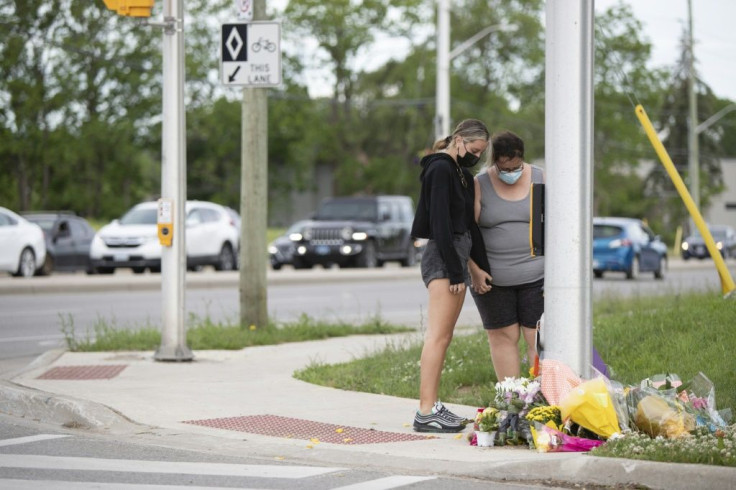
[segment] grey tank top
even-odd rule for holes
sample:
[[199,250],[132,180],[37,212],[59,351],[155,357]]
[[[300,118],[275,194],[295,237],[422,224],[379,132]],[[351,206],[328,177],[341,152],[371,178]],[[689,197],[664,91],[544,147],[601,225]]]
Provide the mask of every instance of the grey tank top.
[[[478,223],[483,237],[491,270],[492,284],[500,286],[513,286],[535,282],[544,278],[544,258],[540,256],[532,256],[530,242],[530,194],[518,201],[511,201],[501,198],[494,189],[487,171],[483,171],[477,178],[480,185],[481,207]],[[543,183],[543,170],[539,167],[531,165],[532,175],[532,183]]]

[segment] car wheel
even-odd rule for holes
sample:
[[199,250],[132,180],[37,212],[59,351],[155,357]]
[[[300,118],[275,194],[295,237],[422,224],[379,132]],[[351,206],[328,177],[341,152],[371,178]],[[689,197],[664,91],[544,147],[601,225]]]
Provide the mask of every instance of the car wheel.
[[43,276],[51,275],[51,274],[53,270],[54,262],[53,257],[49,254],[47,253],[44,263],[40,270],[38,271],[39,275],[45,275]]
[[416,257],[416,252],[412,241],[410,241],[408,248],[406,252],[406,256],[401,262],[402,267],[410,267],[415,266],[417,262]]
[[113,274],[114,270],[114,268],[106,267],[97,267],[93,270],[95,274],[102,274],[106,275]]
[[20,257],[18,269],[13,275],[17,277],[31,277],[35,274],[36,270],[35,259],[35,254],[32,249],[27,247],[22,250]]
[[229,243],[225,243],[222,247],[220,253],[219,253],[217,262],[214,266],[216,271],[227,271],[234,270],[235,266],[235,257],[232,248]]
[[132,270],[134,274],[143,274],[145,271],[145,267],[133,267]]
[[282,264],[280,263],[276,263],[272,264],[272,269],[275,270],[280,270],[282,268]]
[[666,266],[666,261],[665,257],[661,256],[659,259],[658,267],[657,268],[654,272],[654,278],[657,279],[664,279],[665,272]]
[[358,256],[357,263],[358,267],[365,268],[374,268],[377,266],[378,262],[376,254],[375,244],[369,240],[365,245],[362,253]]
[[603,277],[603,271],[599,270],[594,270],[594,277],[599,279]]
[[640,269],[639,264],[639,258],[635,255],[632,260],[631,266],[626,272],[626,278],[632,280],[638,278]]

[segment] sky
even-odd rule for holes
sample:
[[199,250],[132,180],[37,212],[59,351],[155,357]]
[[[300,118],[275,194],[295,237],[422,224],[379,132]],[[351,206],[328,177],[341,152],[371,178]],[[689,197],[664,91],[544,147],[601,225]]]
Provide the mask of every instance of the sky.
[[[701,78],[713,91],[719,97],[736,101],[736,27],[733,22],[736,17],[736,0],[691,0],[695,46],[696,70]],[[680,50],[680,41],[688,23],[688,0],[622,0],[622,3],[630,5],[634,14],[644,25],[644,33],[653,46],[651,67],[673,66],[678,61]],[[618,0],[595,0],[596,12],[604,10],[620,2]]]

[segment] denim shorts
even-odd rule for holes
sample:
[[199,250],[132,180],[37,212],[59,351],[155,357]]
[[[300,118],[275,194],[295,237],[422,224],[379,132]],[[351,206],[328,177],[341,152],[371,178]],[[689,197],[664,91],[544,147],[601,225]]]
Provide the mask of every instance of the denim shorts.
[[544,310],[544,300],[543,291],[544,279],[530,283],[513,286],[493,286],[491,290],[484,294],[478,294],[471,290],[471,292],[481,317],[484,329],[488,330],[502,328],[518,323],[523,327],[535,328]]
[[[449,278],[449,274],[445,263],[441,256],[435,240],[430,239],[427,244],[421,260],[421,268],[422,278],[426,287],[433,279],[445,278]],[[462,234],[454,234],[453,241],[454,248],[460,260],[463,271],[463,275],[466,286],[470,286],[470,279],[467,264],[469,258],[471,246],[471,239],[469,231]]]

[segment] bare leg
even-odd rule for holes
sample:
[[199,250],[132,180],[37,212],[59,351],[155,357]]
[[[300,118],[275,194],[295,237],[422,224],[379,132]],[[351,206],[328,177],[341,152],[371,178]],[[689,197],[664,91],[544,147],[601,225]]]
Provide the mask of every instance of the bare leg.
[[429,283],[428,324],[421,356],[420,367],[420,391],[419,395],[420,403],[419,409],[422,414],[428,414],[437,400],[441,374],[447,349],[452,339],[454,328],[463,304],[465,293],[459,294],[452,294],[449,289],[449,279],[435,279]]
[[518,322],[509,326],[498,329],[487,330],[488,339],[493,366],[498,380],[502,381],[507,377],[518,377],[520,373],[520,359],[518,346],[518,342],[520,338],[520,327]]
[[536,335],[536,329],[532,328],[520,327],[524,338],[527,345],[527,358],[530,366],[533,366],[535,358],[537,354],[535,347]]

